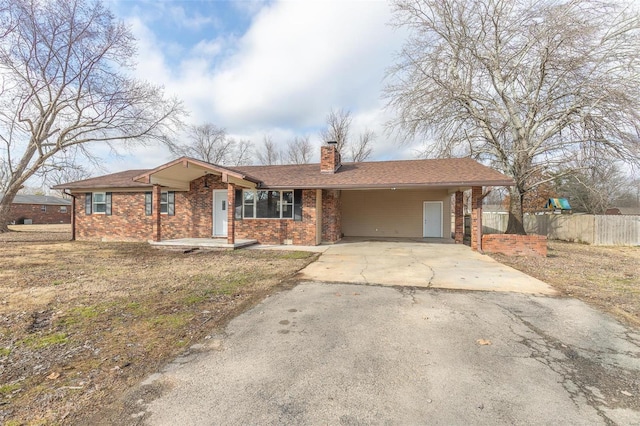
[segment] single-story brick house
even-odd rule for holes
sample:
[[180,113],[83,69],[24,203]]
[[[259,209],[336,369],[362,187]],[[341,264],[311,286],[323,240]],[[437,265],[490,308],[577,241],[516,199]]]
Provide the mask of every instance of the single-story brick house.
[[[14,199],[10,208],[9,224],[22,224],[26,223],[39,224],[67,224],[71,223],[72,200],[51,196],[17,194]],[[4,197],[0,192],[0,200]]]
[[462,190],[472,190],[472,248],[476,248],[480,235],[479,218],[483,186],[512,186],[512,179],[469,158],[341,163],[339,154],[333,143],[321,147],[321,164],[226,167],[184,157],[150,170],[131,170],[56,186],[69,192],[74,197],[74,238],[85,240],[107,240],[156,241],[184,238],[226,238],[230,245],[238,239],[254,239],[263,244],[313,245],[337,242],[344,236],[369,237],[386,237],[451,238],[451,196],[455,193],[455,242],[463,242]]

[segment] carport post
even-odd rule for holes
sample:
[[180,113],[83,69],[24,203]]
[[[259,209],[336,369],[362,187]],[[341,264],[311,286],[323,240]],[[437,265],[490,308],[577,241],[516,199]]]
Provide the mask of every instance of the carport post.
[[152,239],[155,243],[161,241],[161,192],[162,194],[161,186],[155,183],[153,187],[152,204],[153,223],[152,226]]
[[482,186],[473,186],[472,191],[471,202],[472,206],[471,217],[471,249],[475,251],[482,251],[482,226],[481,222],[482,218]]
[[455,243],[459,244],[463,243],[464,233],[464,222],[463,209],[464,199],[462,191],[456,191],[455,194],[454,217],[455,216],[454,223],[454,239]]
[[227,214],[228,215],[227,222],[227,244],[235,244],[235,185],[231,183],[228,183],[228,187]]

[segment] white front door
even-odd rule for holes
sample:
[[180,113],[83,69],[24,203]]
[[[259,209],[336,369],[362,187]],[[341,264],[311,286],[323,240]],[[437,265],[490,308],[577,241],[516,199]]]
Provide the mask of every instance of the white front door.
[[226,189],[221,191],[214,191],[213,210],[213,236],[220,237],[227,237],[227,227],[228,221],[227,210],[228,208],[227,193]]
[[427,238],[428,237],[443,238],[442,231],[443,201],[425,201],[423,208],[423,237]]

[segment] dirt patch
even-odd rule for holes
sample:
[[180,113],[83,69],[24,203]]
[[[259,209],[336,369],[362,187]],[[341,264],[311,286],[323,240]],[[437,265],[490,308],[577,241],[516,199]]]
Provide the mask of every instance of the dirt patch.
[[0,413],[0,424],[82,423],[88,414],[113,403],[126,390],[223,326],[228,320],[278,289],[290,277],[318,256],[310,253],[267,251],[196,251],[189,254],[155,249],[146,244],[124,243],[55,242],[55,236],[39,236],[38,242],[2,242],[0,254]]
[[557,241],[548,241],[548,254],[547,258],[537,257],[512,257],[496,254],[490,254],[497,260],[548,283],[565,295],[577,298],[611,313],[628,324],[640,326],[640,247],[604,247]]

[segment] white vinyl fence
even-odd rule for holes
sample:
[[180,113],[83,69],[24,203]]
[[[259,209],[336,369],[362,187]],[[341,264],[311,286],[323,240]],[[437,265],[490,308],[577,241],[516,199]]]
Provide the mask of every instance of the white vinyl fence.
[[[545,235],[550,239],[554,239],[581,242],[596,245],[640,246],[640,216],[608,215],[582,215],[578,214],[568,215],[546,215],[525,215],[524,222],[526,232],[532,234]],[[483,233],[503,233],[506,229],[508,221],[508,214],[489,212],[483,212]]]

